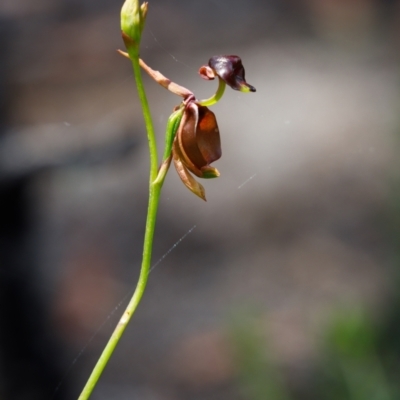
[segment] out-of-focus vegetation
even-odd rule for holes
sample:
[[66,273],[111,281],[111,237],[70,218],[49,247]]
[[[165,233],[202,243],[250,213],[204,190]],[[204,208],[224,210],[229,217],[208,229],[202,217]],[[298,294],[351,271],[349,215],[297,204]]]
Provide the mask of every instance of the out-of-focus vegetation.
[[392,324],[396,321],[374,323],[366,310],[355,309],[337,311],[330,316],[330,320],[322,337],[317,359],[301,389],[291,387],[284,375],[278,360],[271,360],[269,345],[259,321],[248,318],[238,319],[231,327],[231,336],[238,376],[239,393],[247,400],[358,400],[400,400],[399,337],[393,337]]
[[231,327],[231,338],[238,376],[238,384],[240,393],[245,399],[254,400],[274,399],[275,400],[289,400],[291,399],[282,374],[271,359],[270,350],[263,334],[263,328],[257,320],[243,314],[240,318],[236,318]]
[[325,347],[321,349],[322,353],[321,369],[316,375],[317,380],[315,383],[318,390],[316,398],[331,400],[396,400],[400,389],[397,367],[380,351],[379,342],[383,332],[383,327],[373,323],[366,312],[358,310],[352,311],[347,310],[334,315],[326,333],[325,342]]

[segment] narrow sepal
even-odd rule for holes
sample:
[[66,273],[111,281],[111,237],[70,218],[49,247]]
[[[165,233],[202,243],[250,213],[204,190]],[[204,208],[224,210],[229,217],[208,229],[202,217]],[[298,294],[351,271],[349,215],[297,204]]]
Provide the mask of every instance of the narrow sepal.
[[205,189],[200,183],[195,180],[186,167],[182,162],[178,154],[173,150],[173,157],[174,165],[179,176],[182,181],[187,188],[199,197],[205,201],[206,201],[205,193]]

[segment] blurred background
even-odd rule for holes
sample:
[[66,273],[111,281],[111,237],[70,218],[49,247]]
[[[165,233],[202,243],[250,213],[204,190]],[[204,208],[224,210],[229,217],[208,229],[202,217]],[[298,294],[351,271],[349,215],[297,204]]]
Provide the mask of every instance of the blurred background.
[[[92,399],[190,400],[302,400],[400,400],[400,242],[399,101],[400,2],[393,0],[188,0],[151,0],[142,46],[142,57],[153,68],[194,91],[198,98],[210,97],[217,83],[200,80],[196,70],[215,54],[238,54],[244,62],[247,81],[258,89],[253,95],[229,91],[214,108],[220,126],[223,156],[216,164],[222,177],[206,182],[207,204],[185,189],[172,167],[164,186],[155,237],[152,272],[147,290],[139,308],[93,394]],[[57,400],[77,398],[133,290],[138,277],[147,204],[148,156],[146,135],[129,62],[115,52],[122,47],[119,24],[120,2],[113,0],[1,0],[0,13],[0,398],[10,400]],[[161,150],[166,120],[179,99],[144,77]]]

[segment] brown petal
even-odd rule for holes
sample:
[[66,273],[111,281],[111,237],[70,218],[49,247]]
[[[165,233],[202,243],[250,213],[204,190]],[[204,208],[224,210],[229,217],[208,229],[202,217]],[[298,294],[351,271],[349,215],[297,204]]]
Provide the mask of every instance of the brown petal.
[[202,156],[206,162],[206,165],[208,165],[220,158],[222,154],[221,149],[221,144],[220,139],[219,130],[216,119],[215,114],[206,107],[202,106],[199,106],[199,113],[198,124],[196,132],[196,137],[197,145],[199,149]]
[[196,129],[199,119],[199,105],[192,103],[187,106],[187,107],[182,118],[176,137],[181,155],[182,160],[191,172],[200,177],[201,177],[200,169],[204,166],[208,164],[199,149],[197,142]]
[[175,145],[172,151],[174,165],[179,176],[182,181],[188,189],[205,201],[206,201],[205,193],[205,189],[200,183],[195,180],[186,167],[182,162],[179,154],[175,150]]

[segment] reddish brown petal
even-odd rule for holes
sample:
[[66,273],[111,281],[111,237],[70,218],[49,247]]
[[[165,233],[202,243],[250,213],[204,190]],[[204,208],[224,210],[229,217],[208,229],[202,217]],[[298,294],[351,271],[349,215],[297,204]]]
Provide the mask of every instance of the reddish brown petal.
[[198,124],[196,132],[196,142],[202,156],[206,162],[206,166],[217,160],[221,157],[221,145],[218,125],[215,116],[215,114],[206,107],[199,106],[199,113]]
[[[190,170],[198,176],[201,176],[199,170],[204,166],[208,164],[199,149],[197,142],[196,129],[199,119],[199,105],[192,103],[187,106],[182,119],[176,136],[179,144],[179,149],[182,156],[182,160]],[[195,169],[192,169],[194,165]]]

